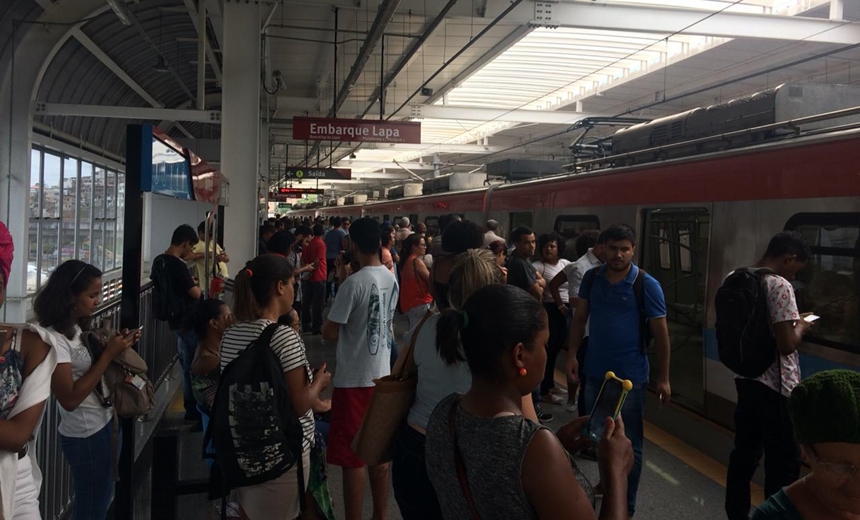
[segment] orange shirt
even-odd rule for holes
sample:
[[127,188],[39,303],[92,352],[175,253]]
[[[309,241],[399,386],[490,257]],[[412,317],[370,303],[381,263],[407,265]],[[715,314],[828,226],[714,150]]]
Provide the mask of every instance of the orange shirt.
[[433,299],[429,292],[428,283],[421,279],[414,270],[415,262],[422,262],[414,255],[410,255],[403,266],[401,270],[400,291],[400,306],[402,311],[405,312],[420,305],[432,303]]

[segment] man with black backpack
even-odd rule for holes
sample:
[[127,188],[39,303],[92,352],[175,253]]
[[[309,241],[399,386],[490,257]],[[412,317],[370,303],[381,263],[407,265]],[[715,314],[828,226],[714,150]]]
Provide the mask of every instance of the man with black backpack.
[[626,436],[631,440],[634,452],[634,465],[628,477],[627,499],[628,515],[634,516],[639,482],[642,469],[642,453],[644,438],[644,415],[645,395],[650,369],[646,350],[653,336],[658,364],[658,378],[653,385],[663,403],[671,398],[669,378],[670,356],[670,342],[666,319],[667,311],[663,291],[659,282],[634,264],[636,237],[635,231],[627,225],[613,225],[604,231],[605,243],[604,255],[605,265],[588,270],[582,280],[572,325],[567,364],[567,377],[576,382],[579,378],[577,353],[583,341],[587,323],[589,327],[589,341],[584,366],[585,380],[580,388],[588,414],[593,409],[607,371],[612,371],[620,378],[629,380],[634,384],[621,409]]
[[791,281],[805,266],[811,252],[804,238],[797,231],[780,232],[772,238],[763,258],[751,268],[738,269],[729,274],[718,291],[715,300],[717,342],[721,361],[736,374],[737,403],[735,411],[735,446],[730,458],[727,479],[725,509],[729,520],[747,520],[750,512],[750,482],[764,453],[765,460],[765,499],[798,479],[800,467],[799,455],[787,408],[788,397],[800,380],[798,348],[811,325],[798,310]]
[[175,333],[178,339],[178,353],[183,371],[183,394],[186,420],[199,422],[201,418],[192,391],[190,370],[197,344],[197,340],[193,332],[183,325],[184,319],[192,313],[202,294],[202,290],[190,274],[188,265],[181,259],[191,253],[198,241],[198,234],[191,225],[183,224],[176,228],[171,239],[171,244],[165,252],[153,260],[150,278],[154,283],[153,313],[156,319],[168,322],[171,331]]

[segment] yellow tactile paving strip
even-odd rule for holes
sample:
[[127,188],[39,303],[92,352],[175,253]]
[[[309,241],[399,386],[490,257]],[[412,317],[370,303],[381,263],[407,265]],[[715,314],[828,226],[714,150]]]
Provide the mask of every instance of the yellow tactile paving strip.
[[[645,438],[677,458],[686,464],[723,487],[726,485],[727,468],[723,465],[696,449],[650,423],[645,420]],[[764,492],[763,487],[751,482],[751,501],[754,506],[760,505],[764,500]],[[556,370],[554,378],[558,384],[566,385],[566,377],[562,371]]]

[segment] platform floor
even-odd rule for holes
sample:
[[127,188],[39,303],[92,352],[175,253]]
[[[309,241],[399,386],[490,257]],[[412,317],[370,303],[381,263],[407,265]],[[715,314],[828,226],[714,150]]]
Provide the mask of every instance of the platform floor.
[[[685,519],[717,520],[725,518],[723,507],[726,467],[646,421],[646,440],[644,450],[644,466],[639,492],[636,519],[648,520]],[[180,479],[202,478],[207,475],[204,463],[199,458],[202,434],[183,431],[180,437]],[[178,507],[178,518],[191,519],[218,519],[213,502],[207,502],[205,495],[181,496]],[[310,362],[314,368],[325,361],[331,371],[336,370],[335,343],[322,341],[321,337],[303,334]],[[343,518],[342,474],[339,467],[329,466],[329,484],[338,518]],[[544,409],[554,414],[554,421],[548,425],[556,429],[574,417],[560,406],[544,404]],[[598,468],[595,462],[577,456],[577,462],[593,484],[598,481]],[[388,519],[393,520],[402,519],[391,490],[388,505]],[[365,492],[364,518],[372,518],[369,487]],[[762,501],[762,489],[753,484],[753,501],[755,506]],[[171,412],[176,420],[181,412],[181,392]],[[398,320],[396,329],[401,333],[403,324]],[[557,378],[563,376],[559,370]]]

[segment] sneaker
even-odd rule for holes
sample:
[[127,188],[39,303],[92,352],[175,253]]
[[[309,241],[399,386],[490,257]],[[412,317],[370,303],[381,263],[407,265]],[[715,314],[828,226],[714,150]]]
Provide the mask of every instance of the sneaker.
[[562,386],[561,386],[557,384],[550,389],[550,393],[554,395],[564,396],[568,395],[568,390]]
[[547,394],[541,395],[540,400],[545,403],[552,404],[561,404],[564,402],[564,398],[562,396],[553,394],[551,392]]
[[537,411],[536,415],[538,419],[541,424],[546,424],[552,422],[553,418],[552,414],[547,412]]
[[564,407],[565,411],[570,412],[576,414],[578,413],[578,403],[576,402],[569,402]]

